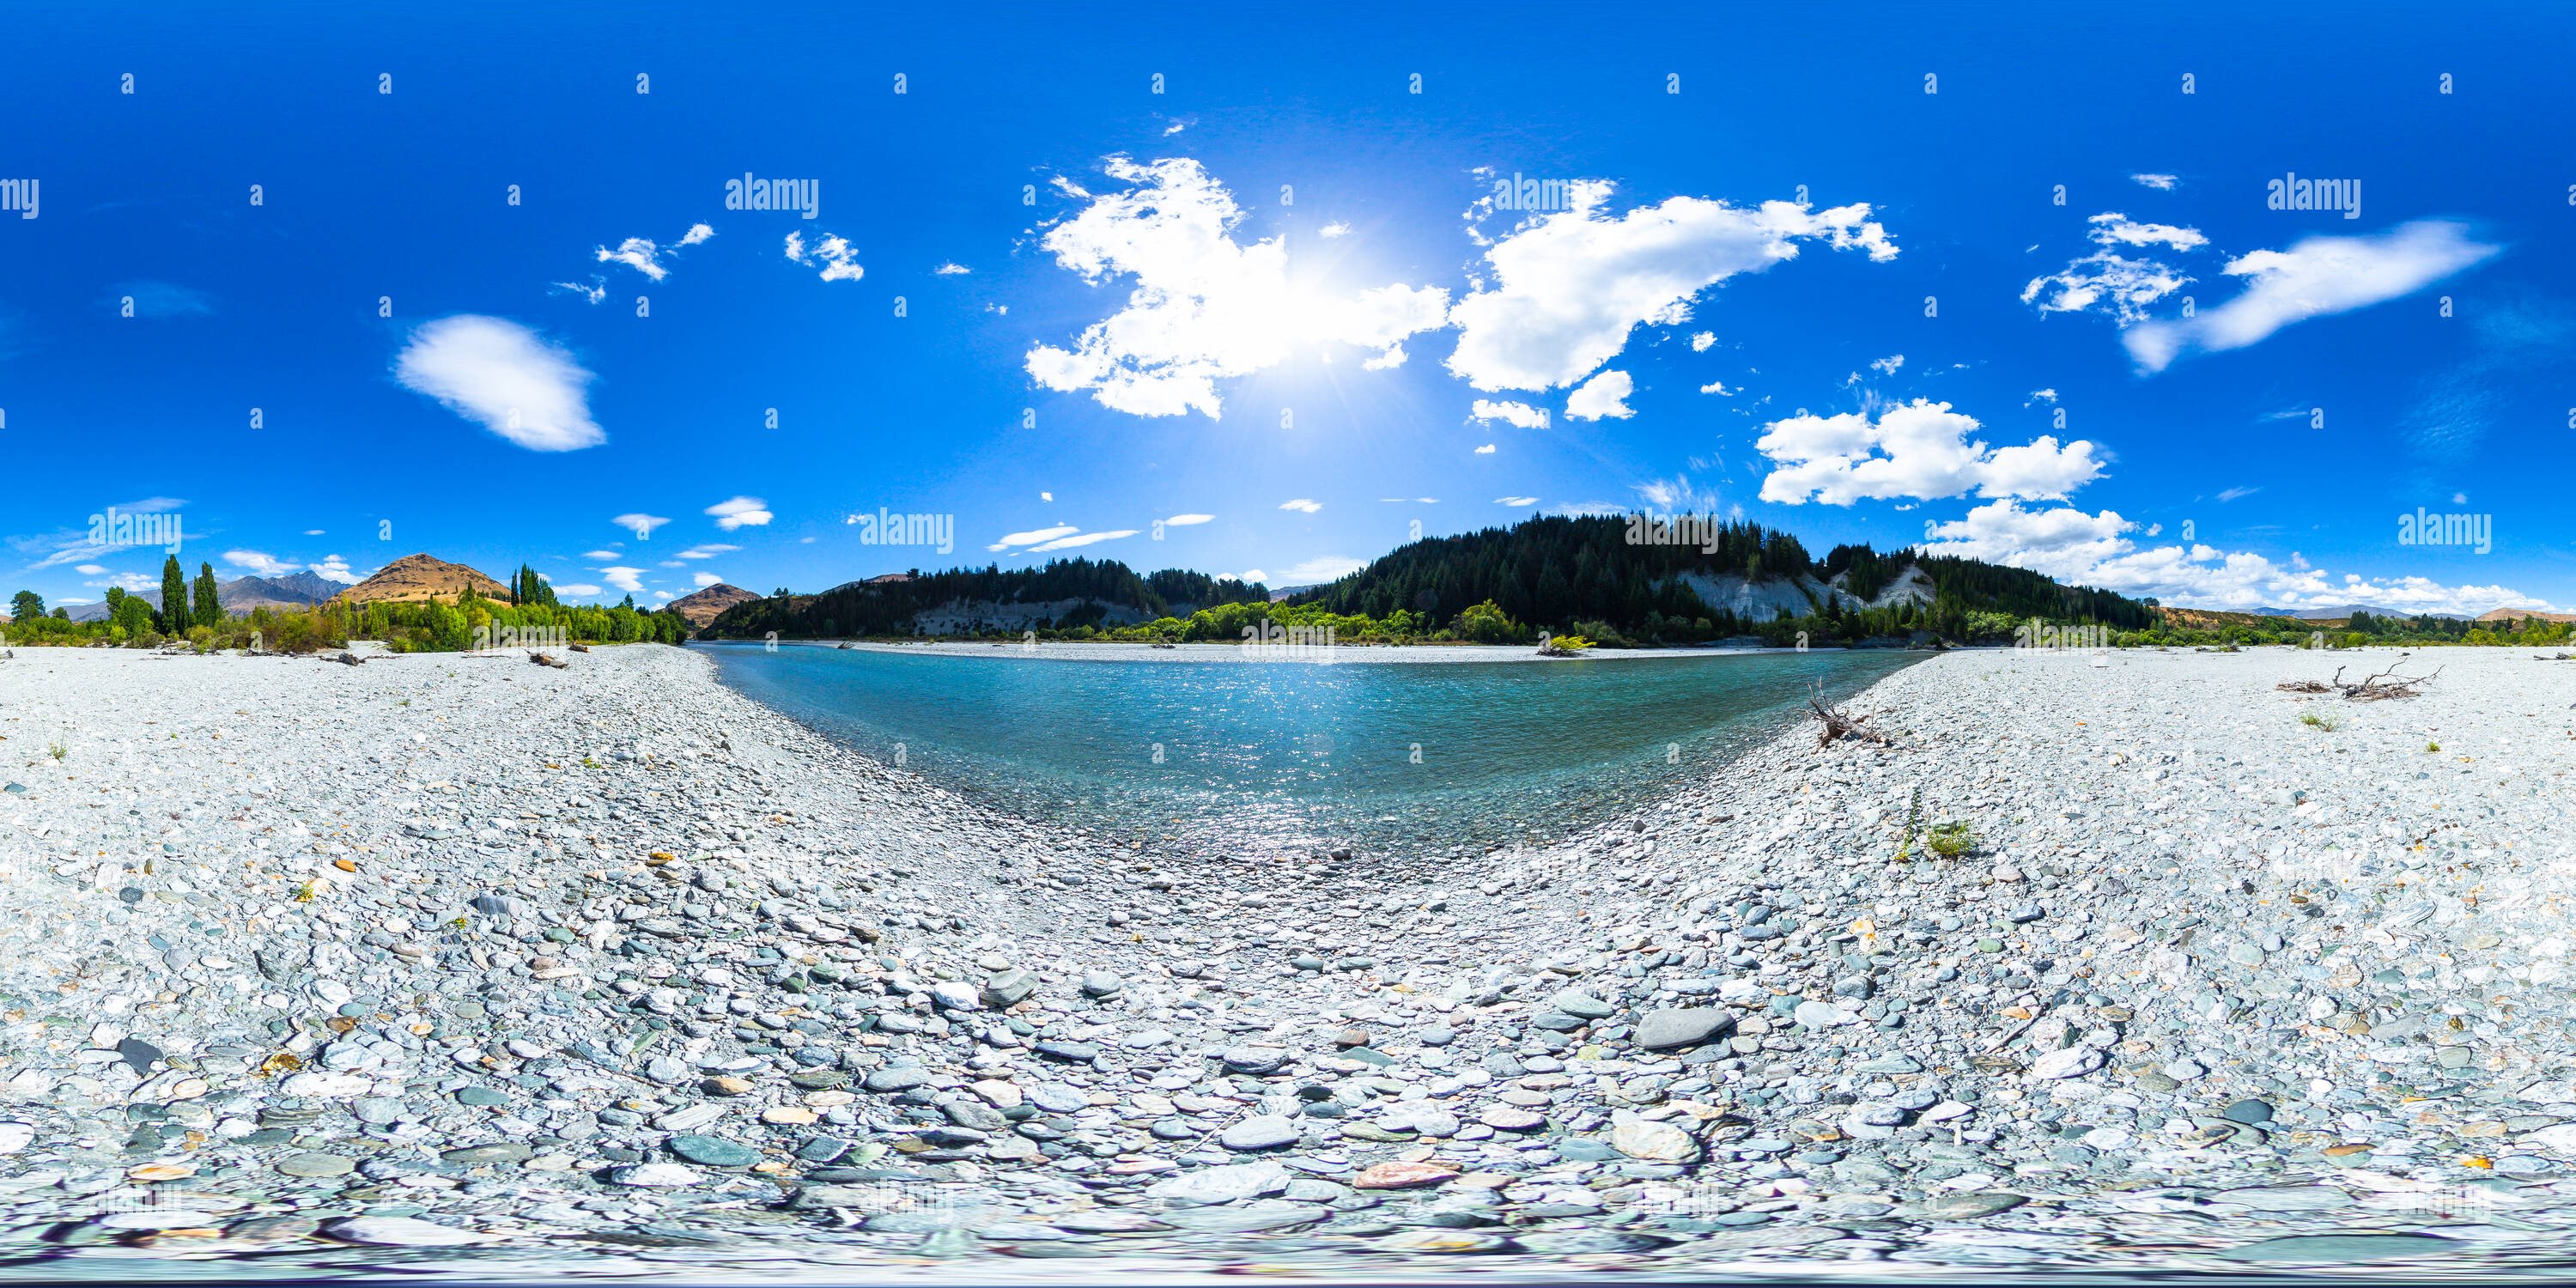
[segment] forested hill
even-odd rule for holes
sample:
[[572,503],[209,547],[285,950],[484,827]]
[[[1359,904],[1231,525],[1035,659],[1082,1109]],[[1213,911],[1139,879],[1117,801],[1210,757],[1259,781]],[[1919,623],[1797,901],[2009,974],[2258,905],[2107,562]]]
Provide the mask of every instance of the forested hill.
[[700,633],[716,638],[760,638],[775,630],[783,639],[915,634],[931,618],[948,634],[1042,626],[1053,630],[1112,621],[1148,620],[1227,603],[1269,601],[1267,587],[1173,568],[1141,576],[1120,562],[1077,559],[1051,561],[1041,567],[1004,570],[995,565],[927,574],[895,574],[845,584],[817,594],[782,594],[730,607]]
[[1256,605],[1279,619],[1323,620],[1350,638],[1510,638],[1552,631],[1613,643],[1689,643],[1748,635],[1824,642],[1935,636],[1956,641],[2004,639],[2031,617],[2141,631],[2156,624],[2152,607],[2104,590],[2064,586],[2036,572],[1950,556],[1842,545],[1816,560],[1794,535],[1755,524],[1691,520],[1658,529],[1637,516],[1533,518],[1515,526],[1412,542],[1346,577],[1271,606],[1267,587],[1176,569],[1141,575],[1115,560],[1061,559],[1040,567],[885,574],[813,594],[778,593],[727,608],[699,633],[712,638],[1019,635],[1141,630],[1154,637],[1234,639],[1249,618],[1229,605]]
[[1928,584],[1887,609],[1892,624],[1963,636],[1969,614],[2026,619],[2033,616],[2143,630],[2154,623],[2150,607],[2109,591],[2064,586],[2039,573],[1969,559],[1846,545],[1817,561],[1793,534],[1750,523],[1710,523],[1663,534],[1640,530],[1636,516],[1535,518],[1513,526],[1412,542],[1339,581],[1293,596],[1294,603],[1380,618],[1402,608],[1446,622],[1469,607],[1489,600],[1516,621],[1569,627],[1582,621],[1628,629],[1656,620],[1692,623],[1706,617],[1720,634],[1764,626],[1707,604],[1691,585],[1719,579],[1758,584],[1781,579],[1829,583],[1864,604],[1876,600],[1914,568]]

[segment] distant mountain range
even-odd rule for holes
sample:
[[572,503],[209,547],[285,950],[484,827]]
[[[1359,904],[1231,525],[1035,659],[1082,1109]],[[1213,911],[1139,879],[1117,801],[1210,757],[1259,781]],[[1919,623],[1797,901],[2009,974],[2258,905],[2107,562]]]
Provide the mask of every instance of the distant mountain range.
[[[301,608],[324,602],[341,592],[345,587],[307,570],[272,578],[249,576],[217,584],[218,602],[228,612],[248,612],[258,607]],[[69,615],[73,621],[100,621],[110,614],[104,601],[69,607]],[[158,611],[160,594],[157,587],[134,595]]]
[[2358,611],[2372,616],[2404,620],[2423,615],[2448,620],[2497,620],[2503,617],[2518,618],[2524,614],[2507,610],[2496,610],[2480,617],[2457,613],[2424,613],[2420,611],[2356,604],[2316,608],[2300,610],[2267,607],[2251,610],[2251,615],[2309,620],[2345,620]]

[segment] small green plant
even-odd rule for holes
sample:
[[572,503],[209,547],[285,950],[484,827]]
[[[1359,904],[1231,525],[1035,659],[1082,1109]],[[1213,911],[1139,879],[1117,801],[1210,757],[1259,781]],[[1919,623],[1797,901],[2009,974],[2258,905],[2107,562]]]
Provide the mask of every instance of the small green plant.
[[1955,820],[1934,825],[1927,834],[1926,845],[1933,853],[1945,859],[1958,859],[1974,851],[1979,839],[1968,822]]
[[318,881],[308,881],[301,884],[295,891],[293,896],[296,902],[311,902],[319,895]]
[[1921,789],[1917,787],[1912,792],[1907,816],[1900,841],[1900,847],[1895,857],[1895,862],[1907,862],[1912,856],[1914,843],[1918,831]]
[[2301,715],[2300,724],[2330,732],[2338,730],[2342,727],[2342,721],[2338,718],[2310,712]]
[[64,761],[68,754],[68,747],[60,741],[55,741],[48,744],[47,750],[49,755],[58,762]]

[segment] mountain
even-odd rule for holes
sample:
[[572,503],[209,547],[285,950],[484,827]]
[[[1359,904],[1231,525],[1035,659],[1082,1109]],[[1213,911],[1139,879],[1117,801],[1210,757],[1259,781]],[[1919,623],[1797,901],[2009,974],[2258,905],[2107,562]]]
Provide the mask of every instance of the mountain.
[[959,634],[1135,624],[1231,602],[1268,602],[1268,588],[1181,570],[1166,570],[1143,577],[1121,563],[1077,558],[1052,561],[1040,568],[957,570],[909,576],[891,574],[843,584],[818,594],[750,599],[726,609],[700,631],[712,638],[761,638],[771,630],[788,639],[907,634]]
[[1786,617],[1884,610],[1901,619],[1892,625],[1963,637],[1968,613],[2094,622],[2140,630],[2153,622],[2152,609],[2109,591],[2065,586],[2033,571],[1908,550],[1880,553],[1866,545],[1837,547],[1818,562],[1791,533],[1695,516],[1534,517],[1511,527],[1413,541],[1346,577],[1296,596],[1294,602],[1381,619],[1403,609],[1446,623],[1471,606],[1490,600],[1515,621],[1555,631],[1599,623],[1642,638],[1679,642],[1744,633]]
[[2333,620],[2346,621],[2355,613],[2366,613],[2372,616],[2405,621],[2420,615],[2449,620],[2496,620],[2501,616],[2518,618],[2522,613],[2499,610],[2477,619],[2459,613],[2422,613],[2417,611],[2356,604],[2295,610],[2268,607],[2252,610],[2251,615],[2314,621]]
[[255,607],[298,608],[326,602],[345,588],[342,584],[327,580],[307,569],[281,576],[267,578],[248,576],[218,584],[218,601],[229,612],[246,612]]
[[671,602],[665,607],[682,615],[693,627],[704,628],[729,608],[737,604],[759,600],[761,596],[730,584],[718,583]]
[[505,585],[468,566],[439,560],[423,552],[395,560],[361,583],[338,591],[332,599],[355,604],[383,601],[400,602],[422,602],[434,597],[454,600],[470,585],[481,596],[507,603],[510,592]]
[[2519,621],[2527,617],[2549,622],[2560,623],[2576,622],[2576,614],[2547,612],[2534,610],[2500,608],[2488,612],[2473,619],[2480,622]]
[[[307,570],[272,578],[248,576],[217,584],[218,602],[228,613],[247,613],[255,608],[305,608],[328,600],[344,588]],[[69,607],[71,619],[80,622],[103,620],[109,616],[108,606],[103,601]],[[133,596],[158,609],[160,594],[157,586]]]

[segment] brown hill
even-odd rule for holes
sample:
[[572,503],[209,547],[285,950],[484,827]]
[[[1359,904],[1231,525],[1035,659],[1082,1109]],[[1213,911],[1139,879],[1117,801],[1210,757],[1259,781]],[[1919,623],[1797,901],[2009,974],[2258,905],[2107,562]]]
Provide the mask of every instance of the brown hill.
[[2576,622],[2576,614],[2547,612],[2535,610],[2499,608],[2480,615],[2476,620],[2480,622],[2517,621],[2527,617],[2549,622],[2560,623]]
[[362,582],[335,595],[334,602],[365,603],[382,601],[401,602],[422,602],[434,597],[451,601],[460,596],[469,584],[482,597],[507,601],[510,593],[506,586],[469,566],[442,561],[423,552],[396,560]]
[[2341,629],[2348,624],[2348,619],[2302,619],[2253,614],[2168,607],[2156,609],[2168,626],[2185,629],[2208,630],[2243,628],[2287,633],[2300,631]]
[[737,604],[764,597],[727,583],[719,583],[670,602],[667,607],[683,616],[693,627],[704,628],[725,610]]

